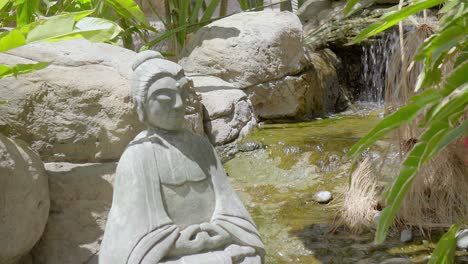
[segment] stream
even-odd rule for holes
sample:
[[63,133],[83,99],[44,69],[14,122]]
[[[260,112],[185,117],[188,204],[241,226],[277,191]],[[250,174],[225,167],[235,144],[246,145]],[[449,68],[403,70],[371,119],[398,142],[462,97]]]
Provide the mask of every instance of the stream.
[[[239,154],[224,164],[232,184],[257,224],[267,250],[266,263],[272,264],[295,263],[311,264],[316,263],[378,263],[391,258],[405,257],[416,263],[426,263],[430,248],[435,246],[427,241],[422,242],[422,238],[415,238],[413,244],[404,244],[399,241],[399,233],[388,238],[385,244],[377,246],[373,244],[373,232],[355,235],[336,225],[342,201],[342,195],[348,185],[351,163],[346,154],[350,147],[375,126],[382,116],[382,110],[374,106],[358,105],[352,110],[321,120],[289,124],[265,124],[238,143]],[[333,193],[333,200],[328,204],[320,204],[312,200],[314,193],[325,189]],[[379,155],[378,151],[369,155]]]

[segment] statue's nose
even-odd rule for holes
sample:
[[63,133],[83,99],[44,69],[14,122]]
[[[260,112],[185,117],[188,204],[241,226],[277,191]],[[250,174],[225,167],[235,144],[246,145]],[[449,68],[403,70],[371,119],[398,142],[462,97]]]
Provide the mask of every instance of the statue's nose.
[[175,109],[179,109],[184,107],[184,103],[182,98],[180,94],[176,94],[176,96],[174,106]]

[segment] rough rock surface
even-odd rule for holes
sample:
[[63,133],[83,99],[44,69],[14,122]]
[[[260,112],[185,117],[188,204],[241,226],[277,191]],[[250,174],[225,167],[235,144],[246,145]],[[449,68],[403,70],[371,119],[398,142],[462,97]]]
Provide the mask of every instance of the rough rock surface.
[[231,84],[213,76],[200,76],[196,77],[192,77],[195,89],[200,94],[202,103],[204,107],[204,125],[205,131],[213,145],[220,145],[229,143],[244,135],[249,132],[252,128],[256,127],[257,122],[253,110],[252,105],[245,92],[236,88]]
[[[131,63],[136,55],[133,51],[102,43],[98,44],[83,40],[71,40],[54,43],[38,43],[25,46],[0,54],[0,63],[12,64],[17,63],[33,63],[39,61],[51,62],[50,66],[42,70],[18,76],[18,78],[8,77],[0,80],[0,89],[3,100],[8,100],[10,104],[0,105],[0,132],[10,136],[20,138],[31,144],[32,148],[38,152],[44,161],[90,162],[114,160],[118,159],[128,143],[144,126],[138,122],[133,106],[130,90]],[[187,127],[193,127],[199,134],[202,129],[201,107],[199,103],[189,109],[191,122]]]
[[61,163],[46,163],[45,167],[49,176],[51,207],[48,223],[41,239],[32,251],[33,264],[51,264],[80,263],[97,264],[100,245],[104,231],[108,212],[112,203],[113,182],[117,163],[72,164]]
[[252,106],[245,93],[241,90],[235,89],[229,90],[217,90],[209,92],[201,93],[202,101],[206,110],[205,115],[205,130],[211,142],[216,145],[226,144],[233,141],[239,137],[244,135],[253,128],[256,127],[256,120],[253,114]]
[[300,119],[306,117],[312,117],[321,116],[344,109],[346,106],[343,90],[338,80],[337,73],[337,67],[340,62],[334,53],[328,50],[317,52],[308,52],[307,55],[309,66],[303,73],[297,76],[287,76],[282,79],[260,84],[250,87],[245,90],[248,95],[259,118],[264,119],[291,118]]
[[328,0],[306,0],[301,6],[297,12],[298,17],[300,18],[302,22],[306,23],[312,20],[318,20],[318,17],[321,12],[325,10],[331,9],[332,5],[332,1]]
[[263,12],[250,12],[238,14],[216,21],[202,28],[195,33],[183,54],[185,56],[179,62],[187,73],[213,75],[231,83],[238,88],[245,88],[257,84],[279,79],[285,76],[299,73],[304,68],[301,64],[304,55],[302,45],[302,25],[298,17],[289,12],[261,11]]
[[28,253],[41,236],[43,232],[48,218],[50,201],[47,177],[43,164],[39,156],[27,146],[25,142],[8,138],[0,134],[0,263],[5,264],[17,263],[21,258]]

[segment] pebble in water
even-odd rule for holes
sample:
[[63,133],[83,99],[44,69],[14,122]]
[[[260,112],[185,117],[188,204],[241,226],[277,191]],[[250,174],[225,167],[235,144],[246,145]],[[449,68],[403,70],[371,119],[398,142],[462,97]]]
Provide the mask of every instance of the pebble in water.
[[332,193],[328,191],[320,191],[316,193],[315,193],[313,197],[314,201],[315,201],[319,203],[327,203],[331,201],[332,199]]
[[457,238],[457,247],[461,249],[468,249],[468,229],[464,229],[464,230],[459,231],[456,236]]
[[374,225],[377,230],[379,222],[379,221],[381,214],[380,210],[379,212],[376,213],[373,218]]
[[411,229],[405,229],[401,232],[400,237],[400,241],[404,243],[406,243],[412,241],[413,236],[412,233]]

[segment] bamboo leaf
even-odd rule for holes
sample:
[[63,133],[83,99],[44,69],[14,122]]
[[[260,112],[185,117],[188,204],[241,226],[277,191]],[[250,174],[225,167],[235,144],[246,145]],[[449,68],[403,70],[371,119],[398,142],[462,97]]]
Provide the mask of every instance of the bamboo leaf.
[[216,9],[219,4],[220,0],[211,0],[209,4],[204,12],[204,13],[200,21],[203,22],[209,21],[212,17]]
[[28,34],[26,39],[27,43],[43,40],[66,34],[73,31],[73,29],[75,22],[75,14],[71,13],[71,14],[55,16],[50,18],[46,20],[41,24],[32,29]]
[[451,226],[448,232],[443,235],[439,241],[435,249],[432,254],[428,264],[438,264],[453,263],[455,262],[456,238],[456,234],[459,229],[459,224],[455,224]]
[[80,38],[84,38],[90,41],[95,42],[102,42],[109,41],[116,37],[122,30],[118,25],[111,21],[99,18],[85,18],[76,23],[74,30],[65,34],[48,38],[43,41],[53,42],[71,39]]
[[19,27],[30,23],[34,21],[34,14],[38,8],[39,4],[39,0],[16,0],[16,6],[17,26]]
[[348,1],[345,7],[344,12],[344,13],[346,17],[353,8],[359,1],[360,0],[348,0]]
[[8,3],[12,1],[13,0],[0,0],[0,10],[4,8],[3,7],[7,5]]
[[365,39],[375,35],[394,25],[410,16],[415,14],[423,10],[442,4],[446,0],[420,0],[414,2],[398,11],[390,12],[381,17],[378,21],[372,24],[359,33],[352,41],[353,44],[357,43]]
[[428,129],[421,135],[419,141],[409,153],[403,163],[398,176],[393,183],[389,193],[387,201],[388,205],[383,211],[380,218],[378,228],[376,234],[376,243],[382,243],[385,239],[387,232],[393,221],[396,214],[399,209],[404,198],[415,177],[417,172],[424,163],[453,141],[459,133],[450,134],[450,120],[455,117],[457,119],[461,117],[464,113],[464,108],[461,108],[455,113],[442,119],[435,120],[428,125]]
[[9,76],[16,76],[20,74],[23,74],[28,73],[42,69],[48,66],[50,64],[47,62],[37,62],[39,63],[31,64],[17,64],[12,66],[4,65],[0,65],[0,79]]
[[132,0],[103,0],[107,3],[112,6],[117,13],[122,17],[129,19],[134,19],[147,27],[151,27],[150,24],[145,15],[138,5]]
[[411,100],[414,102],[402,108],[390,115],[385,118],[373,129],[365,136],[354,145],[349,152],[347,156],[353,156],[358,155],[364,151],[364,150],[389,132],[398,127],[402,124],[411,121],[417,114],[420,111],[427,105],[436,101],[441,98],[437,90],[433,89],[430,89],[425,91],[419,95],[415,96]]
[[0,39],[0,52],[3,52],[26,44],[26,40],[24,35],[23,34],[19,29],[14,29],[8,33],[4,35]]
[[197,0],[194,7],[193,8],[191,12],[192,12],[192,14],[189,21],[193,24],[194,23],[198,22],[198,16],[203,3],[204,3],[204,0]]

